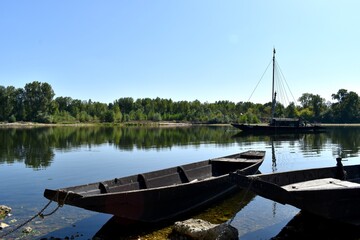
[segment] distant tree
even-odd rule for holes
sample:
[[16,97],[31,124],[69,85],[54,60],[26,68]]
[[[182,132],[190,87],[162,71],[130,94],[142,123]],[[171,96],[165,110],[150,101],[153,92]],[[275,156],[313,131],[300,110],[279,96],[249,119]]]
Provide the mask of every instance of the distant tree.
[[285,109],[285,116],[289,118],[294,118],[298,117],[297,114],[297,112],[296,107],[294,102],[291,102]]
[[19,88],[15,90],[15,96],[13,104],[13,113],[15,121],[25,121],[26,119],[25,100],[25,92],[23,88]]
[[121,98],[115,101],[114,104],[118,104],[123,114],[128,114],[133,110],[133,106],[134,102],[133,98],[129,97],[127,98]]
[[25,110],[27,115],[26,117],[28,121],[41,121],[39,122],[47,121],[48,117],[52,111],[52,100],[55,95],[53,90],[51,86],[47,83],[43,83],[36,81],[25,85],[25,96],[24,100]]
[[112,105],[112,107],[111,108],[114,113],[114,122],[121,122],[123,117],[120,109],[119,105],[115,104],[117,105]]
[[298,100],[299,100],[302,106],[302,108],[306,109],[306,108],[310,109],[311,112],[312,110],[313,115],[311,118],[316,121],[320,120],[322,113],[325,112],[326,108],[325,99],[321,98],[320,95],[316,95],[308,93],[304,93]]
[[351,123],[360,121],[360,100],[358,94],[354,92],[348,92],[348,91],[344,89],[340,89],[337,94],[332,94],[333,99],[339,101],[332,105],[332,109],[334,117],[338,122]]

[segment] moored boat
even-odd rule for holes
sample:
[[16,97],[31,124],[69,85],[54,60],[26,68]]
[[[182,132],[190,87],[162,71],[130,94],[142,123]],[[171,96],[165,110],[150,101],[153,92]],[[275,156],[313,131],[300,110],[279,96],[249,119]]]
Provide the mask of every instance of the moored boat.
[[229,172],[241,171],[244,175],[256,173],[264,160],[265,155],[265,151],[248,151],[231,155],[156,171],[150,172],[98,182],[54,190],[48,189],[44,190],[44,196],[50,200],[63,204],[71,205],[93,211],[111,214],[123,219],[141,222],[158,222],[174,218],[190,212],[213,202],[237,190],[237,185],[229,181]]
[[274,89],[275,89],[275,74],[276,70],[275,69],[276,63],[275,56],[276,52],[274,47],[273,51],[272,66],[273,66],[272,77],[272,88],[271,111],[271,118],[267,124],[257,124],[259,125],[254,124],[234,123],[231,124],[232,126],[245,132],[256,133],[271,134],[294,133],[304,133],[324,131],[326,127],[324,127],[319,124],[309,123],[304,121],[300,118],[287,118],[275,117],[275,109],[277,102],[276,98],[277,94]]
[[240,173],[236,173],[230,174],[231,181],[235,183],[239,186],[250,190],[258,195],[283,204],[288,204],[303,210],[326,218],[340,221],[356,225],[360,225],[360,165],[342,166],[340,158],[337,158],[338,163],[336,167],[319,168],[263,174],[256,174],[246,176]]

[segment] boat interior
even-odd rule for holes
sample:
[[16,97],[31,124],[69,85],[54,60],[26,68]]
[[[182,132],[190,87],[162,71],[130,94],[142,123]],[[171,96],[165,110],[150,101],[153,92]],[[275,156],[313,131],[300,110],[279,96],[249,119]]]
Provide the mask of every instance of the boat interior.
[[193,163],[166,169],[150,172],[114,179],[102,182],[93,183],[84,185],[66,188],[64,191],[71,191],[83,196],[89,196],[99,194],[115,193],[145,189],[149,189],[181,184],[191,183],[224,175],[234,171],[248,167],[259,161],[264,156],[261,154],[257,155],[251,154],[238,154],[232,156]]

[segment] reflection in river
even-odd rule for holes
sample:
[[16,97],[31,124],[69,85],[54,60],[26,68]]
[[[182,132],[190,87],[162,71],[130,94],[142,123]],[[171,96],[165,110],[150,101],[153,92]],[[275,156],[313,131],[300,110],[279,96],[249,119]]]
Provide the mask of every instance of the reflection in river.
[[[266,150],[265,160],[260,169],[262,173],[330,166],[336,166],[335,158],[339,155],[345,159],[344,165],[359,164],[360,134],[360,127],[333,127],[324,133],[272,136],[243,135],[231,126],[211,127],[204,126],[160,128],[152,127],[75,127],[66,126],[62,127],[49,127],[0,129],[0,199],[0,203],[12,207],[12,215],[3,221],[12,226],[25,221],[36,214],[48,201],[42,196],[45,188],[58,188],[100,181],[106,179],[141,173],[249,150]],[[230,224],[237,228],[241,239],[269,239],[277,235],[281,230],[300,210],[286,205],[278,204],[266,199],[256,196],[238,210]],[[65,206],[49,218],[37,219],[28,224],[35,230],[29,235],[21,239],[40,239],[44,236],[64,237],[77,235],[77,239],[91,239],[112,216],[95,213],[69,206]],[[232,213],[226,214],[227,210],[222,210],[211,215],[211,220],[231,218]],[[15,233],[5,239],[16,239],[20,233]],[[221,213],[225,213],[226,218],[221,217]],[[229,204],[236,206],[236,202]]]
[[38,168],[45,168],[50,165],[54,157],[54,150],[65,151],[81,148],[82,146],[95,147],[105,143],[109,144],[120,150],[127,151],[132,151],[136,149],[170,149],[176,146],[186,146],[190,144],[195,146],[205,142],[218,142],[219,138],[223,140],[218,144],[224,144],[232,142],[229,137],[231,133],[224,128],[219,131],[219,128],[189,127],[167,128],[145,127],[89,127],[68,127],[49,127],[27,128],[0,128],[0,144],[2,148],[0,152],[0,163],[11,163],[24,161],[27,167]]
[[[117,239],[137,239],[141,238],[148,239],[167,239],[170,234],[171,236],[173,222],[152,225],[146,224],[141,225],[137,224],[128,226],[124,226],[116,217],[112,217],[92,238],[105,240],[106,239]],[[179,221],[191,218],[202,219],[217,224],[223,223],[232,219],[235,215],[238,212],[252,200],[255,195],[249,192],[244,191],[240,191],[217,202],[197,213],[183,217]]]
[[300,211],[275,237],[271,238],[273,240],[283,240],[318,239],[336,240],[341,239],[351,239],[356,240],[360,239],[360,227],[345,224],[333,221],[316,216],[306,212]]
[[194,146],[204,143],[216,143],[226,145],[234,141],[242,145],[246,144],[250,145],[254,142],[272,142],[279,146],[283,141],[287,141],[292,145],[301,140],[299,147],[303,152],[311,152],[320,153],[323,147],[327,144],[330,138],[332,144],[338,145],[333,155],[337,155],[341,151],[342,157],[347,157],[358,156],[360,141],[360,128],[352,127],[335,127],[325,133],[307,134],[263,135],[258,135],[244,134],[232,131],[225,127],[184,127],[172,128],[138,127],[68,127],[63,127],[14,128],[0,128],[0,143],[2,147],[2,151],[0,151],[0,163],[11,163],[24,161],[27,167],[38,168],[45,168],[50,165],[54,157],[54,150],[66,151],[84,146],[93,147],[106,143],[113,145],[116,149],[127,151],[131,151],[135,149],[170,149],[175,146],[186,146],[190,144]]

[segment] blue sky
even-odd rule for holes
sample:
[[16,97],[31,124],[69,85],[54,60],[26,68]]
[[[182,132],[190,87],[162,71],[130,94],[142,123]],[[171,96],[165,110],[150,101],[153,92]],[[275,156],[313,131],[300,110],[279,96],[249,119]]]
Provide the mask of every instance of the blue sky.
[[58,96],[109,103],[122,97],[145,98],[166,98],[175,101],[185,100],[189,101],[214,102],[218,100],[226,100],[237,102],[249,100],[256,103],[265,103],[271,100],[271,75],[265,75],[251,98],[250,96],[272,58],[272,48],[276,48],[278,62],[295,99],[306,93],[318,94],[327,100],[341,88],[360,94],[360,27],[360,0],[333,1],[329,0],[275,1],[211,0],[108,0],[104,1],[92,0],[42,0],[1,0],[0,5],[0,85],[24,88],[26,83],[37,81],[49,83]]

